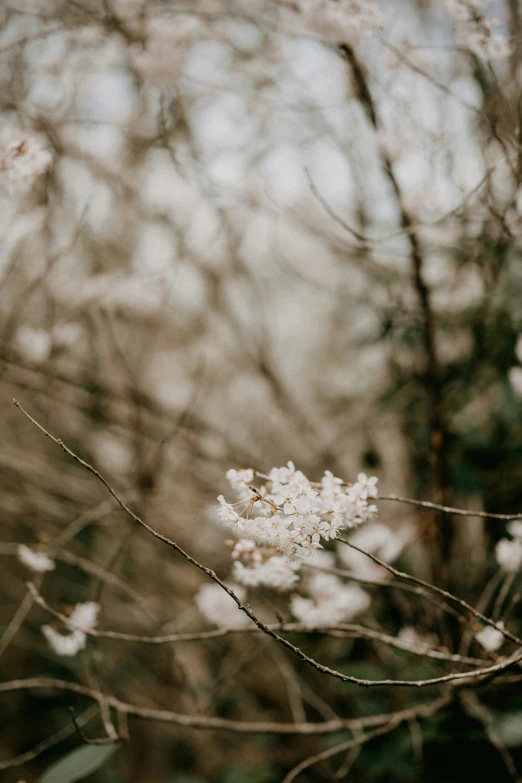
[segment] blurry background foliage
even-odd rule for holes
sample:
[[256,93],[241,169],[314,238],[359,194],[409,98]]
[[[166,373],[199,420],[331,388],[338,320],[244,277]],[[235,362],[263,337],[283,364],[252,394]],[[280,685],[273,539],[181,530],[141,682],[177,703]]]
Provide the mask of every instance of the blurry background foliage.
[[[287,1],[3,0],[0,6],[0,126],[5,138],[17,129],[38,135],[52,155],[52,165],[28,188],[4,180],[0,194],[0,414],[1,516],[0,631],[9,627],[24,595],[27,572],[13,556],[13,543],[44,543],[108,498],[103,487],[36,431],[10,403],[14,396],[54,434],[102,471],[145,519],[226,578],[231,557],[214,510],[228,467],[253,467],[266,471],[291,459],[314,480],[327,468],[350,481],[361,470],[379,476],[380,491],[510,514],[522,508],[522,160],[521,131],[522,31],[517,0],[481,4],[511,45],[507,57],[486,59],[455,41],[453,18],[438,0],[376,2],[385,19],[381,30],[350,40],[378,115],[374,125],[353,63],[335,46],[343,41],[307,24],[300,4]],[[35,606],[0,659],[3,680],[39,675],[84,682],[136,703],[245,720],[290,720],[282,651],[266,638],[236,636],[197,644],[152,646],[91,639],[83,655],[65,659],[53,655],[39,629],[49,616]],[[53,607],[97,600],[104,628],[146,634],[206,627],[193,603],[202,575],[130,524],[120,510],[103,511],[65,547],[72,554],[46,579],[44,594]],[[131,742],[104,756],[104,746],[81,746],[76,733],[20,767],[3,769],[2,780],[64,783],[52,766],[80,747],[103,762],[87,779],[99,783],[273,783],[304,757],[348,738],[348,734],[320,737],[251,736],[188,729],[132,719]],[[512,781],[482,725],[457,704],[450,710],[372,741],[354,761],[349,780],[382,783]],[[496,569],[493,546],[506,534],[503,522],[440,516],[430,511],[382,502],[379,518],[391,526],[408,521],[417,533],[397,564],[426,578],[438,577],[473,604]],[[0,762],[23,753],[69,724],[68,705],[79,715],[90,705],[74,694],[28,690],[0,696]],[[362,640],[295,636],[295,644],[324,663],[355,676],[423,678],[445,671],[443,666]],[[330,679],[291,659],[310,720],[369,715],[421,702],[424,694],[397,689],[361,689]],[[407,624],[442,635],[450,648],[459,630],[406,592],[374,589],[373,617],[392,636]],[[522,771],[520,684],[485,694],[503,741]],[[305,770],[301,781],[332,781],[344,758]],[[272,594],[251,601],[272,619],[281,599]],[[512,627],[520,620],[516,578],[510,591]],[[84,728],[88,737],[104,734],[97,716]],[[102,578],[89,564],[99,564],[113,579]]]

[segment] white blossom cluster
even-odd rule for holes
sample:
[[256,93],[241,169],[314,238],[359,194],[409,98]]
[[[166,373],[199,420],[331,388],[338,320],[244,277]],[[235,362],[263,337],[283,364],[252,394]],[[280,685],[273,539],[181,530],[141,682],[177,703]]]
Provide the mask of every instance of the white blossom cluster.
[[57,630],[51,625],[46,625],[42,626],[42,631],[52,649],[57,655],[69,657],[74,656],[86,646],[87,633],[95,628],[97,623],[97,618],[100,607],[96,602],[81,603],[76,605],[73,611],[66,620],[67,633],[62,633]]
[[77,346],[83,335],[83,329],[78,323],[58,323],[50,330],[41,329],[26,325],[20,326],[16,333],[13,343],[15,348],[22,359],[28,363],[36,365],[46,363],[54,352],[63,352]]
[[11,129],[4,132],[0,140],[0,187],[4,192],[11,193],[15,191],[28,189],[37,177],[45,173],[52,163],[53,156],[39,135],[19,129]]
[[43,551],[36,551],[23,544],[20,544],[17,549],[17,555],[20,562],[33,572],[39,573],[55,570],[55,562]]
[[317,572],[310,577],[307,583],[308,598],[297,595],[292,596],[290,606],[293,616],[301,622],[312,627],[331,626],[352,620],[355,616],[368,609],[371,602],[370,595],[356,585],[346,585],[335,575],[321,572]]
[[470,0],[447,0],[446,6],[455,23],[456,37],[457,44],[461,47],[468,50],[480,58],[487,61],[495,59],[507,58],[510,54],[510,46],[508,41],[503,35],[493,32],[492,27],[497,24],[497,20],[488,20],[476,10],[478,3]]
[[240,539],[235,545],[232,551],[233,567],[233,580],[247,587],[253,587],[264,586],[282,591],[290,589],[299,578],[297,572],[299,568],[299,562],[289,560],[272,549],[257,547],[254,542],[248,539]]
[[130,52],[133,64],[144,79],[156,84],[172,84],[179,76],[182,69],[187,52],[201,28],[201,23],[196,15],[177,13],[175,25],[166,24],[164,18],[147,18],[146,41],[146,46],[134,46],[130,48]]
[[500,539],[495,548],[495,555],[498,565],[505,570],[509,572],[514,572],[519,570],[522,565],[522,520],[514,520],[508,524],[507,528],[513,539],[504,538]]
[[[268,475],[256,473],[252,470],[228,471],[227,478],[240,497],[239,503],[229,504],[222,495],[218,497],[220,505],[218,513],[225,526],[241,537],[255,540],[259,546],[273,547],[288,558],[306,559],[316,550],[322,548],[321,540],[334,540],[342,529],[355,527],[372,518],[378,510],[369,500],[377,496],[377,479],[360,472],[354,485],[347,485],[327,470],[319,484],[313,483],[289,461],[287,467],[273,468]],[[254,477],[264,479],[265,483],[258,489],[251,486]]]
[[380,33],[383,28],[383,19],[380,10],[372,3],[355,0],[301,0],[299,6],[306,26],[323,40],[333,44],[347,43],[356,44],[363,38]]

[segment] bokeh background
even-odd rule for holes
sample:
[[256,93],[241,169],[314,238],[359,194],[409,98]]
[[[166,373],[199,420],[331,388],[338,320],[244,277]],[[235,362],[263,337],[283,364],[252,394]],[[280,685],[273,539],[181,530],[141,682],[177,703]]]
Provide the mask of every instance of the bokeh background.
[[[40,587],[50,604],[59,608],[91,599],[101,603],[101,627],[142,634],[211,628],[194,603],[204,575],[130,523],[110,500],[104,487],[35,429],[11,403],[14,397],[44,426],[100,471],[146,521],[226,578],[230,568],[229,537],[216,519],[216,496],[227,489],[225,470],[251,466],[263,472],[292,460],[314,481],[327,469],[350,481],[361,471],[379,477],[379,490],[479,510],[514,513],[522,508],[522,118],[521,11],[517,1],[445,5],[437,0],[389,0],[374,5],[382,17],[365,18],[358,3],[267,0],[4,0],[0,4],[0,516],[0,613],[2,681],[44,675],[79,681],[139,704],[247,720],[291,720],[296,712],[315,720],[389,712],[422,700],[424,694],[395,688],[365,690],[324,678],[266,638],[248,637],[153,647],[92,638],[82,655],[65,659],[54,654],[39,629],[50,617],[27,596],[28,570],[16,559],[16,545],[44,546],[80,519]],[[279,781],[297,761],[345,738],[252,736],[193,730],[133,719],[130,739],[89,779],[98,783],[268,783]],[[458,704],[420,725],[415,722],[367,745],[348,771],[351,781],[465,783],[514,779],[480,721]],[[382,502],[379,521],[416,531],[398,563],[476,603],[498,568],[494,545],[506,535],[503,521],[439,515],[430,510]],[[0,759],[3,781],[32,781],[81,742],[70,725],[69,704],[82,715],[90,704],[75,694],[24,690],[0,695]],[[370,678],[436,676],[449,666],[389,650],[370,640],[317,638],[298,640],[309,653],[344,672]],[[396,636],[405,626],[436,635],[438,644],[456,652],[459,626],[445,622],[436,608],[400,591],[374,588],[370,625]],[[485,693],[483,698],[516,765],[522,770],[522,689],[513,683]],[[13,138],[28,139],[49,152],[49,164],[13,175],[4,152]],[[346,779],[340,758],[302,773],[302,782]],[[270,593],[250,598],[264,618],[289,615],[284,599]],[[6,763],[62,729],[70,730],[62,742],[14,767]],[[519,619],[517,573],[508,586],[505,606],[515,633]],[[104,734],[96,708],[84,730],[92,737]]]

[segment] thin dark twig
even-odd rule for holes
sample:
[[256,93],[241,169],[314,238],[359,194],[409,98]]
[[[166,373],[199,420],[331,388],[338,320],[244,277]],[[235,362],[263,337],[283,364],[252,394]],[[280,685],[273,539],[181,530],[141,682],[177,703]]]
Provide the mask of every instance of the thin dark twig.
[[502,633],[507,638],[521,646],[522,640],[508,631],[498,626],[494,620],[486,616],[462,599],[454,595],[443,589],[429,583],[419,578],[400,571],[391,566],[372,554],[360,548],[340,536],[338,540],[355,550],[367,556],[373,561],[387,570],[396,577],[413,583],[433,591],[447,599],[455,602],[463,608],[486,623]]
[[115,737],[89,738],[83,732],[75,714],[73,707],[69,706],[68,708],[77,734],[78,734],[84,744],[95,745],[106,745],[121,742],[121,738],[117,734]]

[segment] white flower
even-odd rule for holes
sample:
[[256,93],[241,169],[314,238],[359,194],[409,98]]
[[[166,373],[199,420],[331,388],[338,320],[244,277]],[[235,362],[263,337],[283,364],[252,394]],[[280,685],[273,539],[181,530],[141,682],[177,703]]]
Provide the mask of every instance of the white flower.
[[299,568],[299,563],[293,562],[289,562],[287,558],[279,555],[275,555],[260,563],[254,563],[250,566],[246,566],[242,563],[238,561],[234,562],[233,567],[233,578],[238,582],[246,586],[253,587],[264,586],[283,591],[289,589],[300,579],[296,572]]
[[55,562],[44,552],[38,552],[22,544],[20,544],[17,549],[18,558],[26,567],[35,572],[45,572],[55,570]]
[[15,340],[15,346],[23,359],[33,364],[39,364],[43,363],[49,358],[52,347],[52,341],[51,336],[46,330],[36,329],[28,326],[24,326],[17,329]]
[[253,541],[246,539],[240,539],[233,547],[231,555],[233,560],[233,577],[235,581],[243,585],[253,587],[264,586],[280,590],[288,590],[299,578],[296,573],[301,565],[295,561],[290,561],[285,557],[278,554],[273,548],[257,547]]
[[335,563],[335,553],[323,550],[315,552],[311,560],[311,564],[317,567],[322,568],[330,568],[334,567]]
[[0,187],[9,192],[28,189],[36,178],[44,174],[51,164],[53,157],[51,151],[47,149],[41,136],[19,129],[11,129],[3,131],[3,136],[0,140]]
[[67,619],[67,625],[75,630],[79,630],[86,632],[93,630],[96,626],[97,622],[97,617],[100,607],[98,603],[94,602],[78,603],[71,614]]
[[234,560],[241,558],[243,562],[254,562],[261,563],[263,558],[261,551],[255,544],[254,541],[247,539],[241,539],[235,543],[231,555]]
[[[217,584],[206,584],[201,587],[195,599],[199,610],[208,621],[220,627],[232,629],[241,628],[247,625],[250,621],[249,617],[242,611],[238,607],[235,601]],[[242,587],[231,584],[229,586],[237,596],[242,603],[245,600],[246,592]]]
[[368,2],[360,2],[356,0],[345,0],[341,2],[334,2],[330,0],[301,0],[300,6],[304,15],[305,24],[323,40],[333,43],[349,42],[356,45],[362,38],[382,31],[382,14],[376,6]]
[[[255,493],[247,487],[255,471],[228,471],[227,476],[239,495],[240,503],[228,503],[222,495],[218,497],[220,505],[218,513],[225,525],[243,537],[248,537],[263,545],[273,547],[289,558],[306,558],[322,547],[322,539],[327,541],[337,537],[339,530],[356,526],[372,518],[377,510],[375,506],[368,504],[368,499],[377,495],[377,478],[359,474],[358,480],[353,486],[343,485],[343,481],[326,471],[320,485],[313,485],[305,475],[290,462],[286,467],[273,468],[266,478],[266,482]],[[257,515],[251,518],[254,507]]]
[[[486,651],[491,652],[498,650],[502,646],[505,637],[500,631],[491,626],[488,625],[483,627],[480,631],[475,634],[475,638]],[[504,624],[501,622],[497,623],[497,628],[504,629]]]
[[456,28],[456,40],[457,44],[485,61],[507,58],[512,51],[509,42],[503,35],[493,32],[491,28],[495,25],[496,20],[488,20],[482,15],[477,16],[475,9],[476,3],[472,3],[467,0],[448,0],[447,7],[455,22]]
[[77,343],[82,337],[84,332],[81,326],[75,323],[62,323],[54,326],[52,330],[52,341],[55,346],[63,350],[70,348]]
[[86,647],[86,636],[84,632],[80,630],[76,630],[71,633],[64,635],[55,630],[52,626],[44,625],[41,629],[49,644],[56,654],[62,656],[73,656]]
[[446,8],[448,12],[453,18],[456,21],[466,21],[470,19],[471,13],[470,9],[467,3],[462,0],[446,0]]
[[331,626],[350,621],[357,615],[369,608],[371,600],[368,594],[357,585],[345,585],[335,575],[318,572],[312,575],[308,581],[307,590],[310,597],[303,597],[295,594],[292,598],[290,607],[293,615],[300,621],[312,627]]
[[504,538],[499,541],[495,548],[495,555],[498,564],[507,571],[512,572],[516,571],[522,566],[522,540],[518,539],[511,540]]
[[254,471],[250,469],[237,470],[231,469],[226,472],[226,477],[234,490],[238,491],[244,489],[248,489],[248,485],[252,483],[254,476]]
[[59,655],[64,656],[74,656],[81,650],[85,648],[88,632],[94,629],[97,623],[97,617],[100,607],[96,602],[87,602],[76,604],[71,614],[65,621],[68,629],[68,633],[60,633],[51,626],[48,625],[42,626],[42,631],[53,650]]
[[369,477],[364,473],[359,473],[357,477],[357,482],[355,486],[359,485],[362,489],[363,493],[366,493],[366,498],[370,497],[374,498],[378,495],[377,486],[378,481],[377,477]]
[[508,531],[514,539],[522,539],[522,520],[514,520],[507,525]]
[[[349,538],[350,542],[361,549],[377,557],[387,563],[392,563],[399,557],[405,546],[411,538],[412,532],[408,524],[396,529],[392,529],[382,523],[372,522],[356,531]],[[364,554],[340,543],[338,547],[338,554],[343,563],[356,575],[365,578],[373,579],[387,578],[388,572]]]
[[396,641],[413,651],[419,653],[427,652],[436,642],[436,637],[431,634],[425,634],[419,633],[413,626],[404,626],[396,637]]

